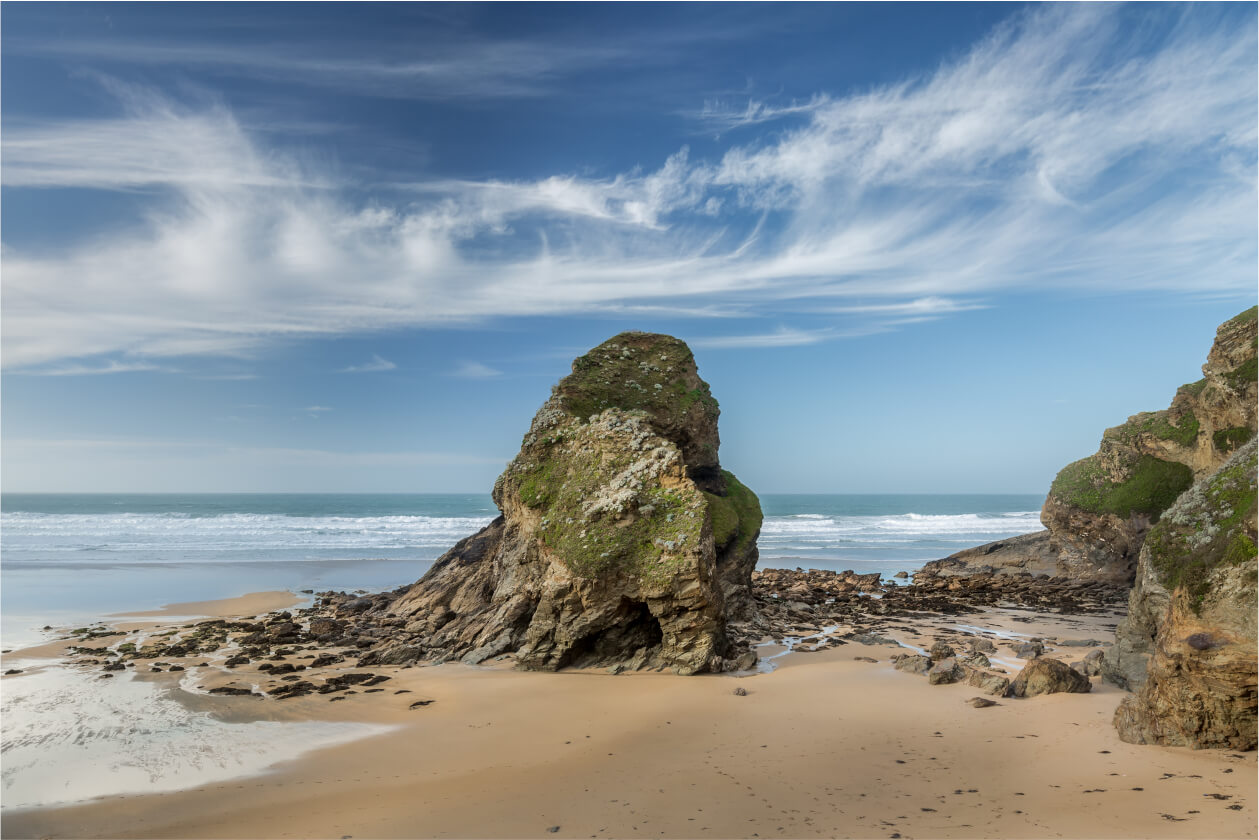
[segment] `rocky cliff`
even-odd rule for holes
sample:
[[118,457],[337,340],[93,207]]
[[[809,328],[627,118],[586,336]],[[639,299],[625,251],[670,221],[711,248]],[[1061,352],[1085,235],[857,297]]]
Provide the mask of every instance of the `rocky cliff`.
[[1183,494],[1150,531],[1141,550],[1136,583],[1130,595],[1129,615],[1118,628],[1116,644],[1106,653],[1103,675],[1135,691],[1117,709],[1114,722],[1123,741],[1181,746],[1250,749],[1256,748],[1256,574],[1256,444],[1253,439],[1233,455],[1222,468]]
[[1133,415],[1125,424],[1106,430],[1096,454],[1066,466],[1053,481],[1040,517],[1048,531],[995,542],[964,551],[924,567],[929,575],[1032,574],[1129,583],[1134,579],[1138,556],[1147,532],[1178,496],[1196,482],[1212,474],[1239,447],[1256,435],[1256,308],[1251,308],[1220,326],[1203,368],[1204,378],[1179,388],[1168,410]]
[[1176,498],[1196,481],[1210,475],[1241,445],[1254,436],[1256,419],[1256,307],[1220,325],[1200,380],[1179,388],[1168,410],[1133,415],[1125,424],[1106,430],[1097,454],[1066,466],[1055,478],[1041,513],[1042,522],[1050,532],[1051,549],[1056,552],[1059,574],[1132,581],[1144,535]]
[[748,611],[762,514],[756,496],[719,465],[718,406],[684,342],[662,334],[622,333],[578,358],[535,416],[519,453],[495,483],[493,497],[502,515],[483,530],[457,544],[387,609],[405,621],[410,640],[405,651],[381,651],[380,660],[457,657],[472,664],[505,652],[515,652],[519,667],[546,670],[572,666],[673,669],[686,674],[751,666],[754,655],[730,646],[725,622]]

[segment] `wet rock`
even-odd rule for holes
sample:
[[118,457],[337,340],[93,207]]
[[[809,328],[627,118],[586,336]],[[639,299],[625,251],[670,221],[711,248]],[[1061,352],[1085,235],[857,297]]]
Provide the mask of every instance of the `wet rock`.
[[253,691],[248,688],[242,688],[231,686],[223,686],[209,689],[208,693],[214,695],[239,696],[255,696]]
[[251,660],[247,657],[243,655],[237,655],[229,658],[224,662],[224,666],[228,668],[234,668],[240,665],[248,664]]
[[1017,697],[1030,697],[1043,694],[1064,692],[1075,693],[1087,693],[1092,689],[1089,679],[1059,660],[1047,658],[1040,658],[1031,660],[1016,677],[1011,686],[1012,694]]

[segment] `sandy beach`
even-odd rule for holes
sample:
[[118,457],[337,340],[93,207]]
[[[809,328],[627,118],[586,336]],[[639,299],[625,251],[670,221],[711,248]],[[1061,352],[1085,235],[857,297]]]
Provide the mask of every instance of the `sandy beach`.
[[[969,837],[1255,837],[1256,754],[1127,745],[1118,739],[1110,719],[1123,692],[1094,678],[1092,692],[1000,700],[993,708],[973,708],[965,702],[978,691],[967,685],[929,685],[924,678],[893,670],[889,657],[905,648],[851,643],[772,659],[773,671],[746,675],[685,677],[664,674],[532,673],[513,671],[509,657],[489,666],[375,667],[368,670],[389,677],[378,689],[285,699],[215,696],[179,690],[188,672],[135,674],[168,686],[170,699],[227,721],[316,721],[369,723],[389,727],[386,733],[307,753],[263,773],[161,794],[130,793],[63,807],[4,810],[5,837]],[[981,634],[1001,644],[1013,633],[1055,640],[1105,638],[1114,616],[1056,616],[995,609],[964,616],[929,616],[896,622],[895,637],[911,647],[944,634]],[[171,605],[169,615],[250,616],[296,602],[289,593],[264,593],[228,602]],[[194,682],[208,687],[253,679],[209,667]],[[129,632],[162,633],[171,623],[157,620],[119,624]],[[60,653],[55,644],[12,654],[26,660]],[[1088,648],[1052,646],[1049,655],[1078,660]],[[1002,647],[993,661],[1020,668],[1023,663]],[[324,676],[356,670],[346,664],[324,669]]]

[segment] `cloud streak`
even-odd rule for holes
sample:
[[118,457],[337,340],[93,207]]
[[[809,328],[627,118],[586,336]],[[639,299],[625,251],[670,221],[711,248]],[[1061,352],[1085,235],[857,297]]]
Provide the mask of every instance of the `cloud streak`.
[[[92,357],[251,356],[272,342],[520,316],[646,311],[689,317],[782,317],[802,311],[832,315],[835,327],[710,338],[708,346],[784,346],[954,314],[1005,292],[1072,293],[1160,291],[1209,296],[1252,296],[1256,264],[1256,46],[1254,28],[1186,24],[1158,43],[1122,26],[1111,6],[1036,7],[930,75],[857,93],[824,92],[795,110],[791,130],[744,137],[715,158],[697,159],[681,148],[655,168],[592,178],[563,172],[530,181],[442,181],[411,184],[407,202],[351,199],[328,173],[246,132],[224,106],[186,109],[145,91],[118,87],[123,115],[103,120],[5,122],[4,185],[160,191],[144,221],[132,231],[44,253],[4,250],[4,364],[21,370]],[[759,103],[726,124],[748,129],[784,114]]]
[[361,365],[352,365],[339,370],[339,372],[346,373],[356,373],[381,372],[393,370],[397,368],[396,364],[374,353],[372,359],[368,362]]

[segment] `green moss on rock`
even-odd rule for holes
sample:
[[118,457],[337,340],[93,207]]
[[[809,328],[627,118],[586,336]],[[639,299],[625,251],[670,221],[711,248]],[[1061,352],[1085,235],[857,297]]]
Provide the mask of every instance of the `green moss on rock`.
[[715,421],[720,409],[707,384],[698,378],[693,355],[684,342],[669,336],[641,333],[623,333],[605,342],[574,361],[572,373],[556,386],[564,408],[575,417],[584,419],[610,408],[645,411],[655,419],[666,424],[682,425],[681,420],[696,404]]
[[1254,306],[1238,314],[1224,324],[1223,327],[1235,327],[1255,322],[1259,317],[1259,306]]
[[1089,512],[1127,517],[1135,513],[1145,514],[1156,520],[1193,482],[1193,470],[1182,464],[1162,460],[1143,454],[1132,466],[1126,480],[1114,481],[1096,456],[1077,461],[1064,468],[1054,480],[1050,492],[1064,503]]
[[1212,477],[1186,493],[1150,532],[1146,541],[1150,564],[1163,586],[1170,590],[1183,589],[1193,610],[1198,613],[1210,592],[1212,573],[1223,565],[1238,565],[1256,559],[1256,547],[1253,533],[1247,533],[1248,521],[1253,526],[1256,497],[1255,446],[1250,444]]
[[1254,435],[1254,431],[1247,427],[1235,427],[1216,431],[1213,436],[1213,442],[1217,450],[1223,453],[1231,452],[1248,442]]
[[758,497],[731,473],[722,471],[727,493],[724,497],[709,493],[704,494],[708,502],[715,548],[719,554],[730,548],[740,553],[746,550],[761,528],[763,517]]
[[1201,427],[1197,417],[1191,409],[1186,409],[1174,417],[1169,411],[1149,412],[1136,415],[1123,425],[1107,430],[1106,436],[1133,444],[1144,434],[1160,439],[1174,442],[1184,446],[1192,446],[1196,440]]
[[1253,357],[1242,363],[1232,370],[1225,373],[1223,378],[1233,390],[1240,390],[1248,384],[1254,384],[1259,374],[1259,360]]

